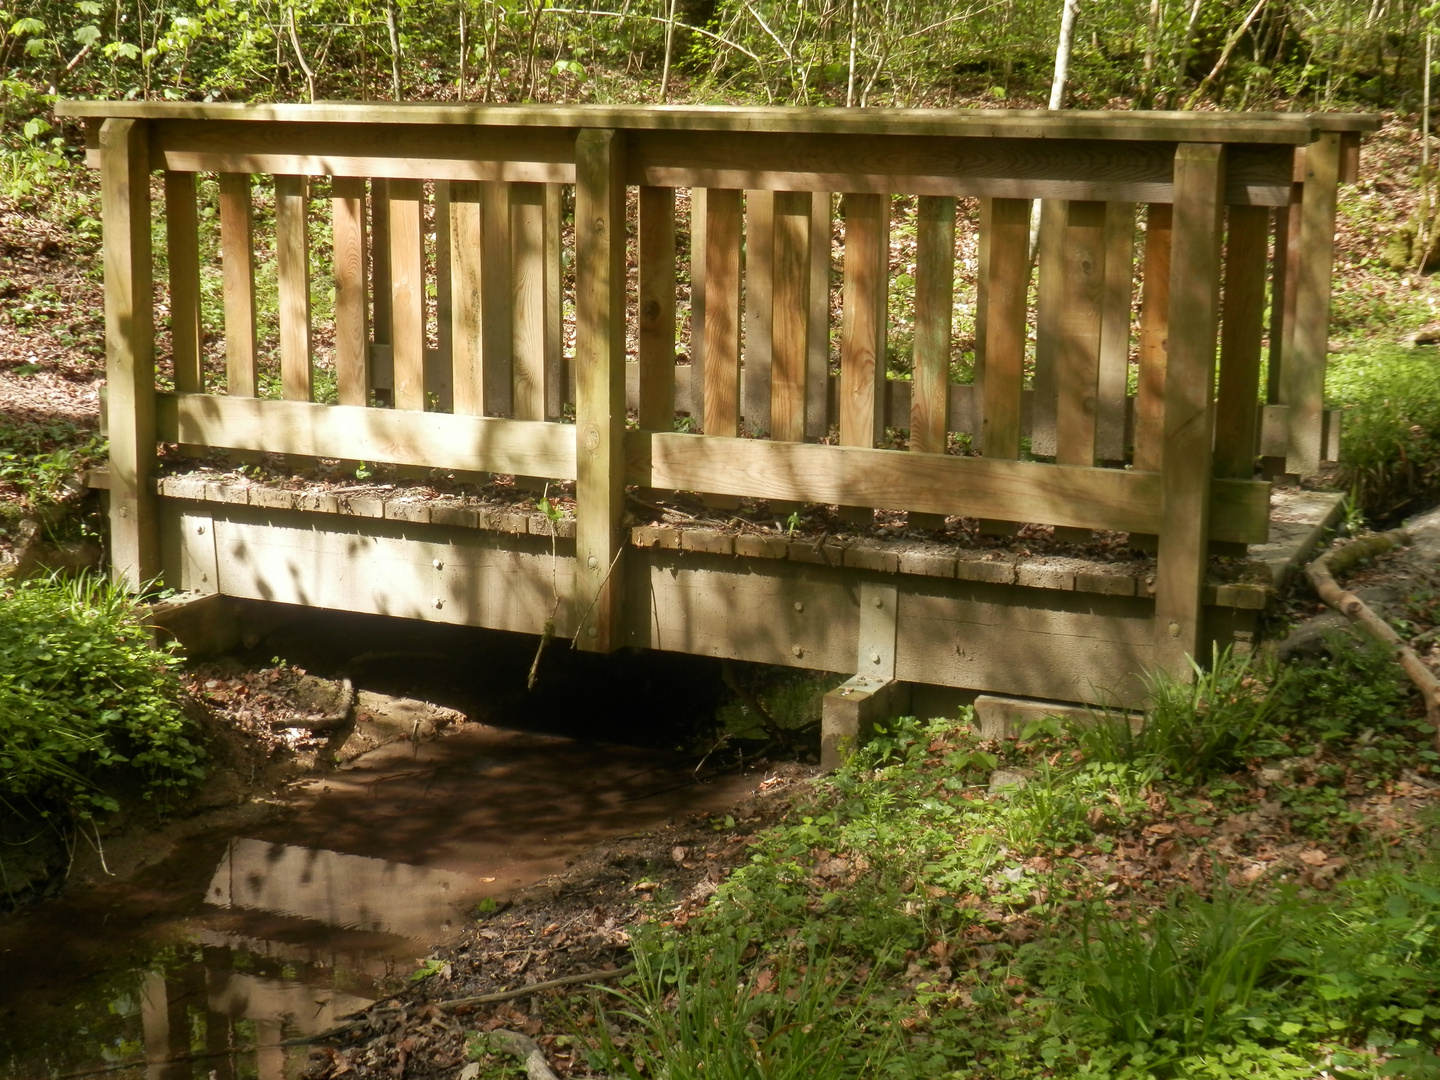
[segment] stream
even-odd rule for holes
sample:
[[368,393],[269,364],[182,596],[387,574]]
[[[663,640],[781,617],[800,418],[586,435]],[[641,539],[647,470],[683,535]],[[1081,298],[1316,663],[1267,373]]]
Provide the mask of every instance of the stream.
[[[189,838],[164,858],[127,879],[80,887],[0,920],[0,1077],[11,1080],[98,1076],[127,1080],[279,1080],[299,1075],[309,1048],[282,1046],[284,1040],[323,1031],[372,1000],[442,941],[455,936],[485,897],[499,899],[563,871],[582,852],[686,814],[725,810],[755,785],[755,777],[737,773],[695,784],[695,755],[620,744],[618,716],[664,709],[677,699],[705,703],[714,671],[691,661],[657,673],[652,658],[628,658],[608,666],[587,660],[556,678],[545,695],[516,693],[530,659],[528,648],[490,635],[486,663],[468,665],[469,677],[457,679],[451,651],[434,653],[446,670],[445,703],[472,718],[451,735],[428,743],[397,742],[288,786],[268,812]],[[361,653],[375,628],[352,620],[348,625],[292,628],[294,640],[273,639],[264,646],[325,666],[317,651]],[[437,676],[428,664],[410,664],[390,678],[411,690]],[[547,694],[564,702],[568,725],[551,714]],[[456,648],[454,632],[430,643]],[[637,730],[664,730],[652,715]]]

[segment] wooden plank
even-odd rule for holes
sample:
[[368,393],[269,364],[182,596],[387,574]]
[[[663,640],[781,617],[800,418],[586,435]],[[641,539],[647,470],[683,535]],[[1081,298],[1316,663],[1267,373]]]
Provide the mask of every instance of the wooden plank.
[[461,471],[510,473],[560,479],[575,479],[575,430],[567,425],[443,414],[198,394],[162,394],[159,403],[159,439],[224,448],[391,463]]
[[675,189],[645,187],[640,189],[638,208],[638,306],[639,310],[638,351],[639,375],[638,422],[642,430],[673,431],[675,416],[676,322],[676,282]]
[[513,294],[511,280],[511,244],[510,189],[508,183],[480,183],[482,223],[482,344],[484,375],[483,391],[486,415],[511,416],[514,409],[512,365],[513,333]]
[[813,269],[811,256],[813,200],[810,192],[777,192],[773,199],[772,351],[769,411],[771,439],[803,441],[807,432],[807,374],[811,313],[810,292]]
[[420,181],[392,180],[388,186],[390,212],[391,341],[394,373],[394,406],[400,409],[425,410],[424,351],[425,347],[426,305],[424,273],[423,190]]
[[512,313],[511,375],[512,379],[512,412],[516,419],[541,420],[546,419],[546,302],[548,295],[545,225],[545,186],[537,184],[511,184],[510,189],[510,214]]
[[807,422],[806,437],[822,438],[829,432],[828,392],[830,353],[830,303],[832,224],[832,195],[828,192],[812,192],[810,234],[810,266],[808,338],[806,369]]
[[1160,470],[1161,462],[1169,323],[1173,232],[1172,208],[1168,205],[1152,205],[1148,208],[1144,249],[1144,280],[1138,353],[1138,383],[1135,410],[1133,467],[1138,470]]
[[290,123],[312,128],[327,124],[364,124],[378,129],[372,140],[382,145],[397,129],[437,127],[448,135],[456,128],[473,127],[483,134],[494,128],[620,128],[638,130],[748,131],[881,134],[892,133],[980,138],[1184,141],[1299,144],[1311,140],[1313,131],[1374,131],[1380,119],[1370,114],[1281,112],[1235,114],[1177,111],[948,110],[875,108],[842,112],[825,107],[643,106],[502,106],[465,103],[415,105],[387,102],[243,105],[224,103],[109,101],[57,101],[56,114],[81,118],[119,116],[196,121],[262,124]]
[[450,201],[452,387],[455,413],[479,417],[485,413],[483,390],[484,386],[483,345],[484,340],[483,281],[483,219],[480,188],[477,182],[451,184]]
[[889,197],[871,194],[846,194],[843,207],[845,223],[844,290],[842,311],[839,427],[841,445],[871,447],[883,436],[883,391],[886,368],[886,309],[888,253]]
[[1176,154],[1177,199],[1173,222],[1173,255],[1163,423],[1162,469],[1163,493],[1155,589],[1157,659],[1174,677],[1189,677],[1191,657],[1203,658],[1200,650],[1203,627],[1202,589],[1209,558],[1213,424],[1212,396],[1220,303],[1221,239],[1223,212],[1224,147],[1213,145],[1183,145]]
[[691,282],[689,323],[690,335],[689,385],[692,393],[687,400],[691,418],[703,424],[703,403],[701,399],[701,389],[704,385],[705,305],[706,286],[705,268],[708,255],[706,233],[708,194],[705,188],[693,188],[689,190],[690,213],[689,229]]
[[624,568],[619,563],[625,546],[621,526],[624,509],[625,333],[626,318],[624,136],[616,131],[584,131],[576,139],[577,398],[576,403],[577,504],[576,573],[574,604],[577,648],[607,652],[624,644],[623,608]]
[[390,345],[391,339],[390,218],[388,179],[376,178],[370,181],[370,238],[371,246],[370,263],[373,340],[375,344]]
[[563,419],[566,405],[574,401],[574,374],[570,369],[564,349],[564,317],[562,279],[563,190],[559,184],[546,184],[545,189],[545,258],[546,270],[545,323],[545,349],[546,419],[558,421]]
[[335,361],[340,405],[369,405],[370,371],[366,272],[365,184],[363,180],[337,177],[332,184],[333,269],[335,296]]
[[106,363],[109,418],[110,532],[111,575],[116,584],[137,593],[160,572],[160,550],[151,477],[156,467],[155,381],[149,156],[145,121],[111,119],[104,122],[100,133]]
[[[1276,210],[1273,272],[1271,282],[1271,299],[1266,402],[1273,405],[1281,404],[1284,396],[1282,385],[1285,358],[1293,348],[1295,286],[1298,275],[1300,228],[1304,186],[1298,183],[1294,187],[1291,205]],[[1284,472],[1282,460],[1279,470]]]
[[[977,199],[976,230],[976,285],[974,315],[974,338],[972,384],[977,400],[983,401],[986,376],[986,349],[988,329],[988,318],[991,257],[991,240],[994,204],[995,199]],[[973,446],[983,452],[983,435],[978,424],[973,433]]]
[[1058,368],[1062,337],[1065,300],[1065,277],[1064,254],[1067,212],[1066,203],[1049,200],[1042,203],[1038,250],[1035,359],[1032,379],[1034,395],[1030,450],[1036,455],[1053,456],[1056,452],[1056,423],[1058,403]]
[[255,308],[253,222],[253,209],[250,175],[222,173],[219,177],[219,205],[221,236],[227,388],[231,395],[255,396],[258,387],[256,365],[257,350]]
[[954,198],[921,196],[918,204],[915,285],[913,379],[910,425],[910,449],[917,452],[945,453],[947,446],[950,352],[954,295],[955,224],[956,206]]
[[1057,318],[1059,336],[1056,352],[1056,461],[1068,465],[1091,465],[1095,463],[1101,333],[1106,295],[1106,204],[1072,202],[1067,204],[1062,253],[1060,293],[1062,306]]
[[1135,205],[1131,203],[1107,203],[1105,229],[1105,279],[1101,318],[1100,357],[1096,414],[1096,455],[1103,462],[1123,463],[1125,456],[1125,438],[1131,331],[1131,310],[1134,273]]
[[432,222],[434,231],[435,315],[437,345],[432,363],[427,363],[426,399],[431,395],[441,411],[453,411],[453,254],[451,246],[451,184],[440,179],[433,184]]
[[310,401],[313,397],[313,357],[311,341],[311,315],[308,226],[308,178],[303,176],[275,176],[276,241],[282,392],[286,400]]
[[986,458],[1010,460],[1019,459],[1029,273],[1028,242],[1030,204],[1023,200],[994,200],[991,209],[987,245],[988,260],[981,264],[981,276],[986,283],[984,369],[981,447]]
[[198,215],[194,174],[167,173],[164,180],[172,355],[175,387],[184,391],[203,390],[201,308],[200,299]]
[[744,193],[744,319],[741,412],[745,430],[751,434],[768,433],[770,429],[771,372],[773,361],[774,190],[749,190]]
[[[1157,532],[1161,522],[1161,479],[1158,474],[873,449],[695,435],[631,432],[626,436],[627,484],[748,497],[858,506],[878,506],[940,514],[985,517],[1120,531]],[[1269,484],[1216,479],[1214,539],[1249,541],[1267,536]]]
[[1262,207],[1233,207],[1229,209],[1228,238],[1226,247],[1220,366],[1216,416],[1215,475],[1245,479],[1252,477],[1258,452],[1259,382],[1268,253],[1269,210]]
[[741,191],[733,189],[708,189],[706,199],[704,300],[703,427],[707,435],[739,435],[741,234]]
[[1314,475],[1323,456],[1322,415],[1329,326],[1329,310],[1335,239],[1336,196],[1342,160],[1342,135],[1330,131],[1306,148],[1304,198],[1300,229],[1300,256],[1296,283],[1293,349],[1286,357],[1282,377],[1283,403],[1289,406],[1290,429],[1285,471],[1300,475]]

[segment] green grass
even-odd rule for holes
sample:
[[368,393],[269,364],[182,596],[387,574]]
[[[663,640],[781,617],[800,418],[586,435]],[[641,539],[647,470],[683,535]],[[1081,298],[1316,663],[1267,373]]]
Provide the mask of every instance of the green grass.
[[[1155,680],[1155,704],[1139,731],[1104,723],[1086,733],[1041,720],[1014,740],[981,741],[968,720],[896,721],[784,824],[758,836],[748,863],[732,873],[703,912],[679,927],[636,934],[637,975],[610,1012],[613,1029],[579,1028],[593,1050],[591,1069],[632,1078],[848,1076],[973,1080],[1255,1078],[1266,1080],[1440,1076],[1440,861],[1431,831],[1368,835],[1336,816],[1351,794],[1395,783],[1406,770],[1440,771],[1412,695],[1371,652],[1337,640],[1325,661],[1277,669],[1221,656],[1191,684]],[[1278,868],[1244,885],[1236,852],[1265,846],[1346,855],[1345,877],[1313,881]],[[997,766],[1021,770],[1025,783],[992,792],[987,781]]]
[[40,815],[61,824],[117,809],[115,790],[138,782],[146,798],[161,799],[202,777],[202,752],[182,708],[182,691],[174,669],[179,661],[171,652],[154,648],[126,593],[106,583],[88,579],[70,582],[40,580],[24,582],[0,594],[0,802],[9,812]]
[[1364,513],[1377,520],[1388,520],[1440,497],[1440,349],[1429,347],[1411,349],[1376,345],[1345,352],[1330,358],[1327,377],[1327,399],[1345,409],[1341,450],[1343,481]]

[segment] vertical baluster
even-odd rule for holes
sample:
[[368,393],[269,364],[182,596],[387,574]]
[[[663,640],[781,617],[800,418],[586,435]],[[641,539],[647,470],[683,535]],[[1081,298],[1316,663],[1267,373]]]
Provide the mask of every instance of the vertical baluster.
[[394,374],[392,348],[392,304],[389,179],[375,178],[370,183],[370,208],[371,218],[370,241],[370,289],[372,309],[371,330],[376,349],[372,355],[370,375],[371,385],[382,403],[393,404]]
[[831,329],[830,308],[832,225],[832,195],[827,192],[813,193],[811,202],[810,247],[809,321],[807,334],[806,389],[807,407],[806,436],[817,439],[826,436],[829,430],[830,333]]
[[1220,366],[1216,416],[1215,476],[1252,479],[1257,451],[1260,358],[1264,325],[1265,280],[1268,258],[1269,209],[1265,207],[1233,206],[1229,208],[1228,237],[1226,248]]
[[339,404],[365,407],[369,403],[370,375],[365,258],[366,245],[365,202],[365,181],[358,178],[336,177],[332,182],[333,269],[335,294],[335,359]]
[[1036,309],[1036,336],[1033,381],[1031,437],[1031,451],[1038,456],[1053,456],[1056,452],[1056,431],[1058,383],[1058,355],[1062,333],[1061,324],[1064,307],[1065,274],[1063,266],[1067,211],[1067,203],[1062,200],[1044,200],[1042,204],[1038,251],[1038,271]]
[[704,432],[709,435],[735,436],[739,434],[740,360],[739,356],[741,247],[742,224],[740,191],[733,189],[709,189],[706,199],[703,419]]
[[1144,254],[1144,277],[1138,357],[1138,384],[1135,408],[1133,467],[1138,470],[1154,471],[1161,468],[1161,441],[1169,327],[1173,218],[1173,207],[1169,204],[1152,204],[1148,207]]
[[558,184],[546,184],[545,189],[545,243],[546,291],[544,303],[545,321],[545,351],[546,419],[558,421],[563,417],[566,403],[573,401],[573,372],[569,370],[563,347],[563,302],[562,273],[563,187]]
[[808,192],[777,192],[773,204],[773,263],[771,282],[773,299],[771,325],[772,348],[769,410],[772,439],[803,442],[807,428],[807,371],[811,314],[810,294],[812,274],[812,195]]
[[1105,278],[1100,345],[1100,360],[1096,420],[1096,455],[1102,462],[1119,465],[1124,461],[1134,266],[1135,205],[1131,203],[1109,203],[1106,208],[1105,231]]
[[840,441],[842,445],[873,447],[883,435],[889,206],[889,196],[866,194],[847,194],[844,201],[845,237],[841,340]]
[[313,361],[311,343],[311,312],[308,233],[308,178],[300,176],[275,176],[277,272],[279,303],[282,392],[286,400],[310,401],[313,397]]
[[423,189],[420,181],[393,179],[388,184],[390,231],[391,327],[394,380],[394,406],[399,409],[424,410],[426,405],[424,367],[426,297],[424,278]]
[[[1027,329],[1030,201],[1014,199],[993,199],[981,221],[988,224],[981,237],[985,258],[979,266],[979,279],[984,283],[985,303],[984,375],[983,386],[976,391],[980,394],[981,440],[984,456],[1004,460],[1018,460],[1021,442],[1023,384]],[[985,519],[980,524],[982,532],[1012,534],[1015,524]]]
[[195,174],[166,171],[164,178],[173,366],[175,389],[181,392],[203,392],[201,307],[200,302],[198,223]]
[[547,322],[545,304],[548,293],[547,275],[544,184],[516,183],[510,186],[511,279],[512,289],[512,411],[517,419],[544,420],[546,413],[545,363],[547,352],[545,338]]
[[677,394],[677,407],[688,412],[692,420],[703,425],[703,405],[706,279],[705,272],[708,249],[706,241],[706,226],[708,214],[708,191],[703,188],[691,188],[689,192],[690,210],[690,265],[691,275],[689,324],[690,334],[690,365],[688,384],[684,395]]
[[482,275],[484,392],[485,414],[495,416],[512,416],[514,409],[512,362],[513,338],[513,298],[511,280],[511,256],[510,187],[508,183],[486,181],[480,183],[482,223]]
[[[954,264],[956,200],[950,197],[921,196],[918,202],[912,388],[909,447],[912,452],[946,453],[949,423],[949,371],[954,299]],[[944,516],[911,512],[907,520],[911,527],[936,529],[944,527]]]
[[483,279],[483,219],[480,186],[478,182],[461,182],[450,185],[452,389],[455,413],[477,416],[485,413],[483,349],[484,342]]
[[219,194],[227,384],[228,394],[253,397],[257,394],[253,218],[250,175],[224,173],[219,175]]
[[638,349],[639,378],[638,419],[641,430],[666,432],[673,430],[675,411],[675,327],[676,291],[675,194],[674,188],[642,187],[639,194],[638,243],[639,276],[638,289],[639,326]]
[[454,410],[453,363],[453,260],[451,244],[451,182],[442,180],[434,182],[433,218],[435,243],[435,307],[437,348],[433,352],[426,350],[426,393],[433,396],[440,411],[450,412]]
[[773,275],[775,192],[767,190],[748,190],[745,194],[744,253],[744,359],[742,371],[742,413],[745,429],[753,434],[770,431],[771,372],[773,360]]

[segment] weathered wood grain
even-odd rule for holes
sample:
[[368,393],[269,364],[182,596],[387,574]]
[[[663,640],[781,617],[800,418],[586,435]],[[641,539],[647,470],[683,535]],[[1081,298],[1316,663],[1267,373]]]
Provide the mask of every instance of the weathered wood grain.
[[772,350],[769,412],[771,438],[802,442],[807,432],[807,371],[811,314],[810,291],[813,272],[811,253],[812,195],[807,192],[779,192],[774,195],[773,222],[772,321]]
[[359,179],[337,178],[332,184],[333,280],[335,292],[335,363],[340,404],[362,406],[369,404],[370,375],[369,362],[368,294],[366,272],[365,184]]
[[910,448],[917,452],[944,453],[947,446],[949,395],[949,372],[954,296],[955,225],[956,205],[954,198],[921,196],[918,203],[916,268],[915,273],[913,382],[910,424]]
[[479,417],[485,413],[484,348],[484,243],[481,192],[477,182],[451,184],[450,204],[452,388],[455,413]]
[[149,158],[146,122],[126,119],[106,119],[100,132],[106,361],[109,417],[110,531],[111,575],[116,584],[138,593],[161,571],[155,500],[151,481],[156,459],[155,378]]
[[1096,418],[1096,455],[1102,462],[1121,463],[1125,457],[1127,391],[1131,335],[1131,311],[1134,273],[1135,205],[1131,203],[1112,203],[1107,205],[1105,227],[1105,281],[1101,320],[1100,355]]
[[807,415],[806,437],[819,438],[828,434],[830,419],[828,415],[828,388],[831,328],[830,298],[831,276],[832,196],[830,192],[816,192],[811,195],[809,314],[807,337],[806,385]]
[[1001,200],[991,202],[988,229],[984,229],[987,261],[981,264],[986,287],[985,318],[984,375],[982,394],[982,451],[987,458],[1013,460],[1019,457],[1021,433],[1021,409],[1026,341],[1027,296],[1029,275],[1028,238],[1030,204],[1023,200]]
[[1061,307],[1056,320],[1058,333],[1055,356],[1057,399],[1055,452],[1058,464],[1087,466],[1095,464],[1101,332],[1107,278],[1106,265],[1106,204],[1090,202],[1071,202],[1066,205],[1062,243],[1059,292]]
[[847,194],[844,200],[845,239],[844,288],[842,307],[839,428],[841,445],[873,447],[883,434],[883,381],[885,377],[889,218],[890,204],[889,195]]
[[716,435],[739,435],[740,353],[740,302],[742,223],[740,190],[732,189],[707,189],[706,204],[704,296],[703,427],[706,433]]
[[494,416],[511,416],[514,412],[512,362],[513,338],[513,292],[511,278],[512,242],[511,235],[510,184],[483,181],[479,186],[482,223],[481,277],[483,316],[481,327],[482,336],[484,413]]
[[516,419],[541,420],[546,418],[547,300],[549,295],[545,227],[545,187],[539,184],[518,183],[510,185],[511,283],[512,293],[512,412]]
[[379,462],[473,472],[495,472],[563,479],[575,479],[575,429],[569,425],[417,412],[202,394],[161,394],[158,409],[159,439],[222,448]]
[[773,323],[774,217],[776,192],[768,190],[751,190],[744,193],[744,317],[741,412],[745,430],[750,433],[768,433],[770,429],[771,370],[773,361]]
[[638,208],[638,259],[639,263],[638,298],[638,352],[639,376],[638,421],[642,430],[669,431],[674,427],[675,407],[676,325],[676,201],[674,188],[640,188]]
[[1258,446],[1260,358],[1264,325],[1265,282],[1268,258],[1269,211],[1265,207],[1230,207],[1225,266],[1219,381],[1217,395],[1214,475],[1246,479],[1253,475]]
[[423,190],[420,182],[413,180],[391,180],[388,186],[391,296],[391,326],[395,408],[423,411],[426,407],[424,367],[426,317],[425,262],[423,220]]
[[313,397],[313,356],[312,352],[308,214],[308,178],[303,176],[275,176],[276,253],[279,306],[282,393],[287,400],[310,401]]
[[1138,382],[1135,410],[1133,467],[1139,470],[1158,470],[1161,466],[1167,355],[1168,351],[1173,230],[1172,208],[1168,205],[1152,205],[1147,208],[1141,319],[1138,353]]
[[170,322],[175,388],[185,391],[197,391],[203,388],[198,222],[195,179],[194,174],[166,173],[164,179],[167,254],[170,300]]
[[244,174],[222,173],[218,179],[222,262],[225,347],[228,392],[233,395],[254,396],[257,392],[253,220],[253,208],[250,177]]
[[585,130],[577,137],[576,226],[576,344],[577,566],[574,606],[578,648],[608,652],[624,644],[623,608],[625,568],[620,564],[624,546],[621,524],[624,509],[625,333],[625,241],[624,134],[612,131]]

